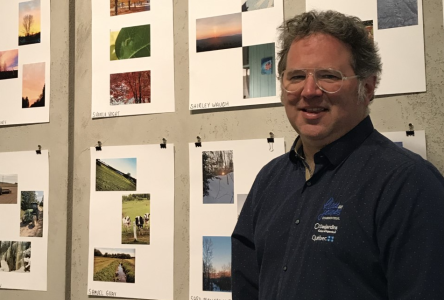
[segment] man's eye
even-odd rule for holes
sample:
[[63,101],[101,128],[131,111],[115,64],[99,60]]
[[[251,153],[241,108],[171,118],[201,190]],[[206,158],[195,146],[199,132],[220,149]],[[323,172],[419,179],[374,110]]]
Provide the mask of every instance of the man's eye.
[[290,77],[290,81],[301,81],[305,80],[306,76],[307,75],[304,74],[300,75],[293,75]]
[[320,72],[316,74],[318,79],[321,80],[341,80],[342,76],[341,78],[340,74],[329,72]]

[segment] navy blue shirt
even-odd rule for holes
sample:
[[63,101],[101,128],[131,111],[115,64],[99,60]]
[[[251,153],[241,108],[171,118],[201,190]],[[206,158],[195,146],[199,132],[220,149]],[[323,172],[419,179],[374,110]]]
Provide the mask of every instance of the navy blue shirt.
[[444,299],[444,179],[434,166],[417,155],[396,145],[374,129],[371,120],[367,117],[346,135],[325,147],[314,156],[315,166],[314,175],[307,181],[305,177],[305,167],[300,157],[293,150],[273,160],[260,171],[247,198],[232,236],[232,264],[233,300],[342,299]]

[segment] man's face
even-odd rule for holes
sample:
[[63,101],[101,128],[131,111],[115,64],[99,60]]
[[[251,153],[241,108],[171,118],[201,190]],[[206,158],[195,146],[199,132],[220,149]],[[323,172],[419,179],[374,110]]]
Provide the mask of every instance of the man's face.
[[[316,84],[312,75],[307,75],[305,82],[300,89],[290,94],[282,89],[282,101],[285,107],[287,116],[292,126],[301,137],[303,144],[310,144],[321,148],[344,135],[365,118],[367,108],[375,87],[375,78],[371,77],[364,80],[366,92],[364,101],[358,101],[358,78],[351,78],[344,81],[342,87],[338,92],[331,94],[323,92]],[[345,44],[332,36],[324,34],[315,34],[293,42],[288,53],[286,70],[313,68],[329,68],[341,71],[345,77],[356,75],[351,65],[351,52]]]

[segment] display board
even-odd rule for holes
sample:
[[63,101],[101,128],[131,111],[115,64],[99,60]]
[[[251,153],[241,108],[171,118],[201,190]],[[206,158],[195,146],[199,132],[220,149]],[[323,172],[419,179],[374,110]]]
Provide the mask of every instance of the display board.
[[0,99],[0,126],[7,125],[39,123],[49,122],[50,92],[50,4],[50,0],[35,0],[29,1],[14,0],[2,2],[0,12]]
[[278,138],[271,144],[267,144],[267,139],[211,142],[204,142],[201,147],[197,147],[193,144],[189,144],[190,168],[190,299],[231,299],[231,235],[247,195],[259,170],[270,161],[285,152],[283,138]]
[[102,147],[101,152],[91,147],[90,232],[89,236],[88,295],[145,299],[173,299],[173,251],[174,229],[174,145],[168,144],[164,150],[157,145]]

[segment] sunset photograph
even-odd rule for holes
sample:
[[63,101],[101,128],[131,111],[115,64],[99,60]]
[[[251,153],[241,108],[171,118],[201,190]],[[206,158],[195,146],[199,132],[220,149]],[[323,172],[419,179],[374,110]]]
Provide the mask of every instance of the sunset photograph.
[[233,48],[242,47],[242,20],[241,13],[234,14],[220,16],[200,19],[196,19],[196,51],[201,52],[219,50]]
[[45,107],[45,64],[43,61],[42,63],[38,63],[23,65],[23,74],[22,97],[22,108],[37,107]]
[[36,0],[32,1],[19,3],[19,46],[31,44],[40,43],[41,41],[41,25],[40,0]]
[[0,51],[0,80],[16,78],[18,78],[18,49],[14,49],[16,50]]

